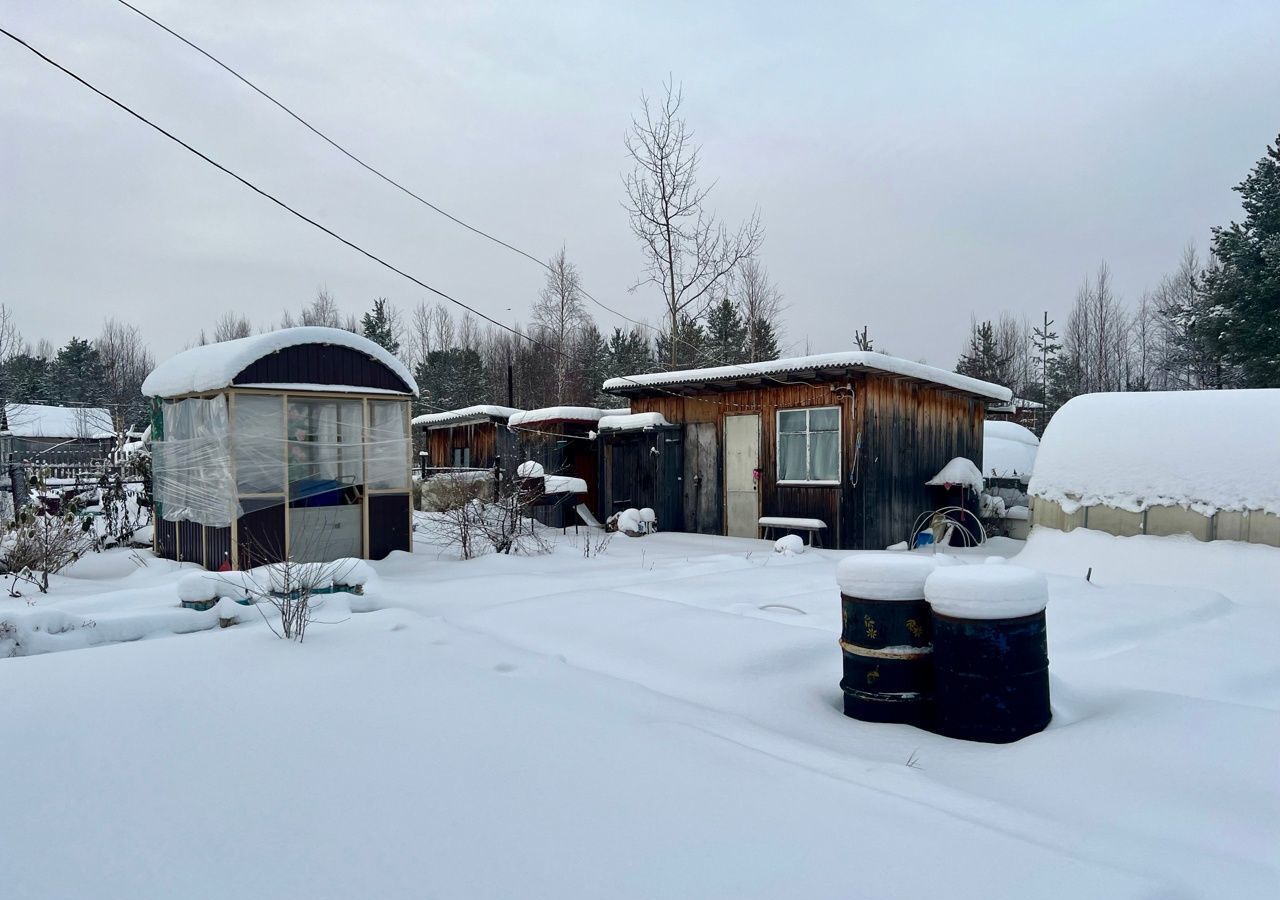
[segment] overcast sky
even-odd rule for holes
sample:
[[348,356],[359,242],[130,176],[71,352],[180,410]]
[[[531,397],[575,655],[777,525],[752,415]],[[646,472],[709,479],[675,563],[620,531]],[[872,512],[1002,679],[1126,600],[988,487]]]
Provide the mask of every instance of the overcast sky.
[[[1107,259],[1123,298],[1134,300],[1174,266],[1187,240],[1206,248],[1209,227],[1239,217],[1236,185],[1280,131],[1280,2],[1254,2],[1049,4],[788,4],[352,3],[335,0],[134,0],[136,4],[244,72],[353,150],[438,205],[543,258],[563,244],[597,298],[657,323],[662,301],[651,287],[629,292],[645,265],[622,204],[623,135],[642,91],[655,92],[669,72],[685,87],[685,114],[703,148],[703,177],[717,181],[710,204],[731,224],[759,208],[767,231],[761,257],[788,301],[785,344],[794,352],[844,350],[865,323],[880,349],[950,368],[959,352],[971,313],[993,317],[1002,310],[1063,318],[1085,273]],[[361,312],[381,295],[407,310],[427,294],[289,216],[135,121],[5,38],[0,38],[0,294],[30,341],[95,335],[107,314],[138,323],[159,357],[180,349],[229,308],[267,325],[326,285],[346,312]],[[3,26],[241,174],[377,254],[499,319],[523,321],[543,279],[539,267],[462,230],[364,172],[214,65],[113,0],[0,0]],[[619,323],[596,308],[602,328]]]

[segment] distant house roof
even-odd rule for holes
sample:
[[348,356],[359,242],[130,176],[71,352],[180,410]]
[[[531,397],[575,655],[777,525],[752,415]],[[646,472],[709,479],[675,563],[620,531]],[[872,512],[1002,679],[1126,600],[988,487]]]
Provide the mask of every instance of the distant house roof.
[[[238,339],[191,348],[170,358],[156,367],[142,384],[142,395],[150,397],[172,397],[223,389],[235,383],[238,376],[257,361],[288,348],[309,344],[338,346],[359,352],[383,365],[403,383],[406,393],[418,394],[416,382],[406,366],[387,350],[371,340],[342,329],[313,326],[305,326],[279,330]],[[342,385],[326,384],[325,389],[342,389]],[[294,388],[306,388],[306,384],[295,384]]]
[[4,405],[10,433],[17,437],[97,440],[115,438],[114,427],[111,415],[107,409],[94,407],[66,407],[31,404],[8,403]]
[[522,411],[514,408],[494,405],[476,405],[443,412],[424,414],[412,419],[412,425],[429,428],[448,427],[489,421],[505,423],[513,415]]
[[1003,402],[1011,400],[1012,394],[1009,389],[949,371],[871,351],[847,351],[728,366],[636,375],[608,379],[603,386],[604,390],[623,395],[649,395],[671,390],[686,394],[704,388],[731,390],[737,385],[752,386],[780,381],[788,383],[818,380],[831,380],[856,370],[866,370],[896,375],[943,386],[965,393]]
[[1009,402],[988,407],[988,412],[1015,412],[1021,409],[1043,409],[1047,408],[1045,404],[1040,402],[1024,398],[1017,397],[1013,397]]
[[630,414],[629,408],[607,410],[589,407],[557,406],[514,413],[508,420],[508,426],[512,428],[525,427],[536,425],[546,425],[562,422],[593,424],[607,416],[617,416]]
[[1071,506],[1104,505],[1137,512],[1154,506],[1181,505],[1206,515],[1218,510],[1262,510],[1280,515],[1280,389],[1161,392],[1099,393],[1072,398],[1054,415],[1041,439],[1029,488],[1031,495]]
[[1027,483],[1033,473],[1039,442],[1034,433],[1014,422],[988,420],[984,424],[984,435],[982,465],[982,473],[985,478],[1014,479]]

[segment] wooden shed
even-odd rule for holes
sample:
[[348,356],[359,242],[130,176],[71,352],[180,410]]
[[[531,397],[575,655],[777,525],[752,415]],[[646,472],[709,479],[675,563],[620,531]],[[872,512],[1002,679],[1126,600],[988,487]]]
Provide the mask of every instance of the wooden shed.
[[533,460],[542,466],[546,474],[579,478],[586,482],[587,492],[583,499],[589,509],[598,510],[598,476],[595,434],[600,420],[606,416],[627,413],[627,409],[606,410],[590,407],[558,406],[520,412],[509,417],[508,427],[516,438],[516,463]]
[[199,563],[207,568],[246,568],[284,560],[325,561],[346,557],[383,558],[394,550],[411,550],[409,407],[418,387],[407,369],[384,348],[358,335],[338,329],[303,326],[190,349],[159,365],[143,383],[143,394],[153,399],[152,442],[156,522],[154,548],[161,557]]
[[492,469],[499,458],[509,462],[516,452],[516,436],[505,427],[511,416],[522,411],[513,408],[493,405],[477,405],[455,410],[421,415],[412,420],[414,442],[423,476],[443,470],[476,469]]
[[673,426],[649,456],[672,455],[649,488],[627,473],[635,469],[602,460],[602,470],[611,473],[602,486],[602,507],[611,504],[613,495],[628,494],[631,505],[680,511],[658,522],[659,528],[758,538],[761,517],[820,520],[824,546],[848,549],[882,548],[907,539],[917,515],[931,507],[925,483],[956,456],[981,462],[984,414],[988,401],[1007,402],[1012,394],[1005,388],[943,370],[873,352],[853,351],[722,367],[630,376],[608,380],[603,388],[630,401],[632,413],[656,413]]

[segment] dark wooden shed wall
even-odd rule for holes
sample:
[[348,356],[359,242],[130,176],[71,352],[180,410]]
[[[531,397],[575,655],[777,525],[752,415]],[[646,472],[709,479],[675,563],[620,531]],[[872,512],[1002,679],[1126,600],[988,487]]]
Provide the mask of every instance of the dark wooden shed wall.
[[[670,423],[713,423],[723,472],[724,416],[757,412],[761,417],[761,470],[760,515],[819,518],[827,523],[826,545],[847,549],[877,549],[906,539],[916,517],[931,506],[924,483],[956,455],[981,460],[984,400],[934,385],[886,375],[859,374],[832,384],[778,384],[721,393],[705,388],[696,396],[661,395],[631,398],[632,412],[661,412]],[[841,484],[829,486],[778,485],[776,462],[778,410],[837,405],[841,410]],[[685,471],[682,484],[687,490],[693,473]]]

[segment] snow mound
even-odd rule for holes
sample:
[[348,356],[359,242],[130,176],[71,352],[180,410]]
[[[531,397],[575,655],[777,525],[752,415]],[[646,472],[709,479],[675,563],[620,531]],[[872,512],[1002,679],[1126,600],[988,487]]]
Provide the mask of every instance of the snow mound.
[[533,461],[526,461],[519,465],[516,472],[517,476],[524,478],[540,478],[545,477],[545,468],[540,464]]
[[807,548],[803,539],[798,535],[791,534],[783,536],[776,541],[774,545],[775,552],[785,555],[795,555],[802,554]]
[[971,460],[963,457],[956,457],[949,462],[931,479],[925,483],[931,486],[939,486],[962,485],[970,488],[979,493],[984,489],[984,482],[982,474]]
[[1039,442],[1033,432],[1017,423],[998,421],[986,421],[984,425],[984,438],[982,464],[983,476],[1005,479],[1018,478],[1024,483],[1030,479],[1034,469]]
[[181,577],[177,584],[177,591],[179,599],[185,603],[200,603],[213,601],[218,595],[217,576],[212,573],[202,571],[188,574]]
[[950,617],[970,619],[1004,619],[1030,615],[1043,611],[1048,603],[1048,587],[1046,577],[1041,573],[1020,565],[989,565],[955,566],[939,568],[929,576],[924,586],[926,598],[934,611]]
[[585,479],[572,476],[550,475],[545,477],[545,492],[549,494],[565,493],[584,494],[589,490]]
[[645,430],[657,427],[667,426],[671,424],[660,412],[648,412],[623,415],[609,415],[601,417],[598,422],[599,430],[620,432]]
[[885,601],[902,601],[921,600],[925,595],[924,588],[926,581],[939,564],[935,555],[893,551],[862,553],[843,558],[837,566],[836,577],[841,592],[852,597]]
[[1055,414],[1043,436],[1029,490],[1032,495],[1065,505],[1104,505],[1136,512],[1155,506],[1179,505],[1209,515],[1216,511],[1258,509],[1280,515],[1280,477],[1276,477],[1280,449],[1280,389],[1092,394],[1073,398]]
[[407,367],[383,347],[364,337],[341,329],[313,326],[305,326],[285,329],[228,341],[191,348],[170,358],[155,368],[143,382],[141,393],[148,397],[172,397],[201,392],[219,390],[230,386],[242,371],[256,361],[286,348],[307,344],[324,344],[344,347],[361,352],[384,365],[402,380],[412,394],[418,395],[417,384]]

